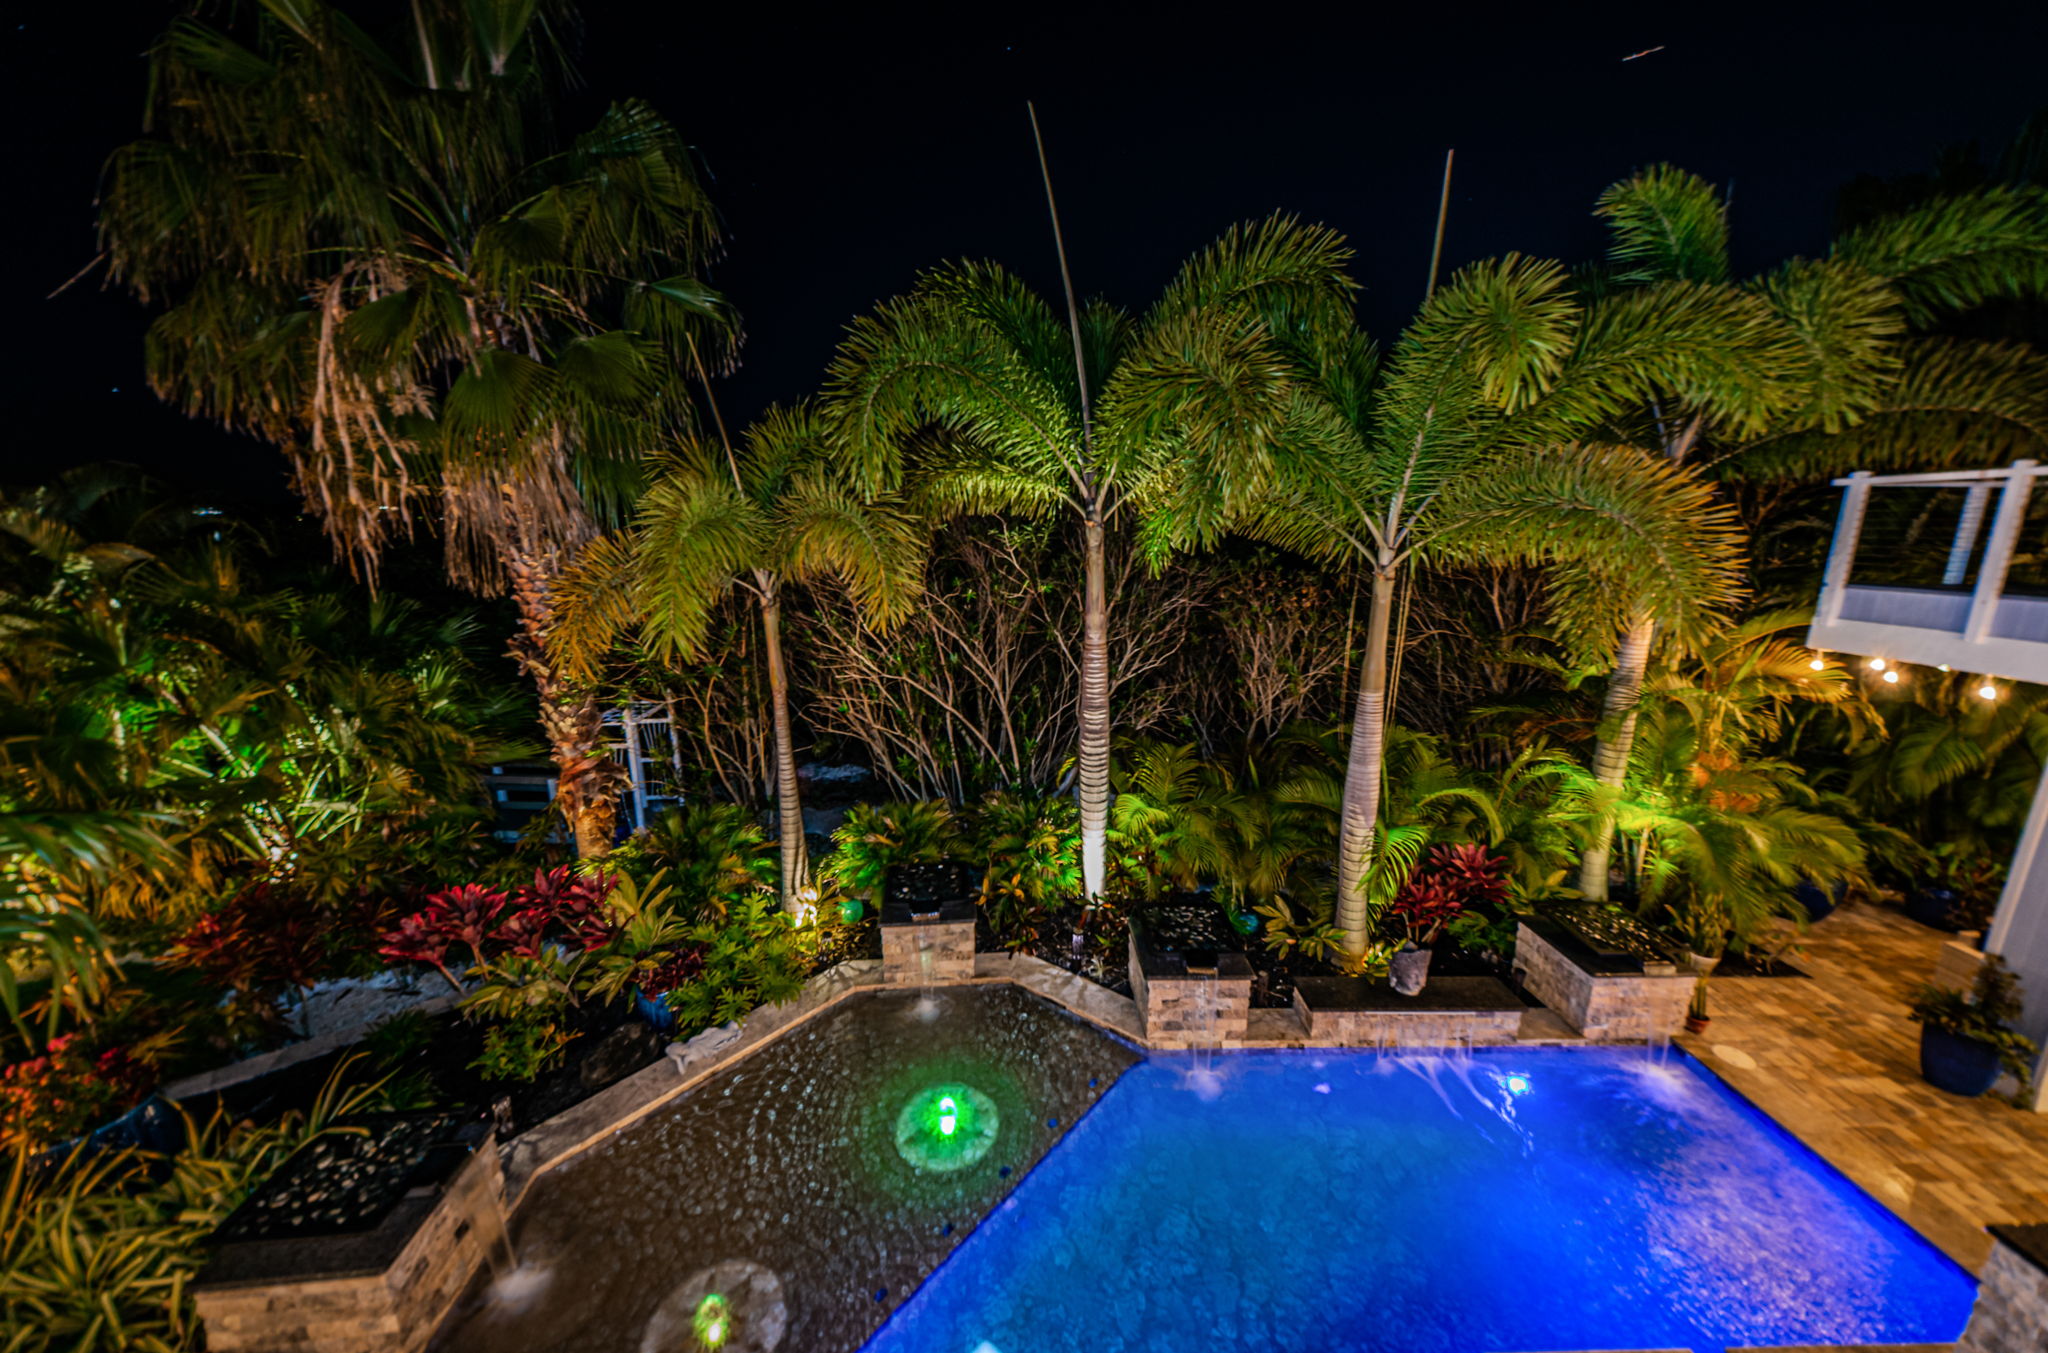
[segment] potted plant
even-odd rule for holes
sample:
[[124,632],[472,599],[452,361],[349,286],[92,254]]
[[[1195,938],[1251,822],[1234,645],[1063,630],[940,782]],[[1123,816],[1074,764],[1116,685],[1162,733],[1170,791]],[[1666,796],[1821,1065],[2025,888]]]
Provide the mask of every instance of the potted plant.
[[1390,957],[1389,981],[1394,990],[1404,995],[1417,995],[1426,984],[1433,945],[1446,924],[1463,912],[1463,903],[1449,880],[1431,875],[1413,878],[1400,890],[1389,909],[1390,917],[1401,926],[1404,936],[1403,946]]
[[1704,1032],[1710,1022],[1707,1003],[1707,980],[1703,975],[1694,987],[1688,1011],[1684,1021],[1684,1027],[1688,1033],[1697,1034]]
[[1980,928],[1994,909],[2004,881],[2004,867],[1963,843],[1947,842],[1932,849],[1930,868],[1907,897],[1904,908],[1908,917],[1926,925],[1953,933],[1976,926]]
[[1729,911],[1715,898],[1689,888],[1666,905],[1671,927],[1683,947],[1683,962],[1704,981],[1710,975],[1725,954],[1731,923]]
[[1831,886],[1825,886],[1809,877],[1802,876],[1792,890],[1793,899],[1805,913],[1808,923],[1816,923],[1834,912],[1844,900],[1847,890],[1847,879],[1838,877]]
[[2010,1072],[2020,1081],[2023,1095],[2030,1080],[2034,1043],[2010,1028],[2022,1009],[2018,981],[1999,956],[1992,955],[1981,965],[1970,993],[1930,984],[1920,988],[1911,1008],[1911,1018],[1922,1026],[1920,1057],[1923,1077],[1939,1089],[1969,1098],[1987,1093],[2003,1072]]

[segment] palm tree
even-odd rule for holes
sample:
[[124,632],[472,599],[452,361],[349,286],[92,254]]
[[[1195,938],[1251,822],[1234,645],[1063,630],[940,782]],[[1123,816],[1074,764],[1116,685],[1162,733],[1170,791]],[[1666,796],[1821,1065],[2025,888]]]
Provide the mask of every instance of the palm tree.
[[587,133],[559,146],[547,132],[554,6],[474,7],[451,0],[418,0],[402,45],[387,52],[341,11],[315,0],[263,6],[231,30],[182,17],[154,49],[146,137],[117,150],[108,163],[99,226],[111,274],[144,301],[168,303],[150,328],[145,355],[153,389],[186,412],[264,437],[286,453],[295,486],[346,558],[373,577],[379,548],[432,514],[443,531],[450,577],[482,591],[510,590],[519,617],[510,652],[535,685],[558,772],[558,803],[585,853],[607,848],[617,804],[594,693],[568,680],[547,654],[556,574],[631,482],[634,458],[689,422],[682,351],[725,353],[732,317],[695,276],[718,242],[712,213],[679,136],[646,104],[617,103]]
[[[2000,187],[1934,201],[1844,234],[1824,260],[1792,260],[1762,278],[1737,283],[1730,274],[1726,205],[1710,185],[1685,171],[1661,164],[1605,190],[1596,209],[1614,231],[1606,269],[1593,280],[1592,323],[1625,321],[1640,294],[1681,284],[1720,295],[1732,306],[1748,301],[1749,324],[1761,338],[1777,337],[1776,382],[1716,382],[1695,390],[1657,389],[1606,432],[1674,465],[1705,459],[1724,479],[1823,474],[1856,463],[1870,468],[1898,459],[1991,459],[2048,439],[2048,411],[2039,398],[2040,358],[2014,345],[1906,337],[1908,323],[2003,296],[2048,293],[2048,192]],[[1596,782],[1617,791],[1627,773],[1637,705],[1657,628],[1656,617],[1636,606],[1608,681],[1592,766]],[[1611,834],[1595,828],[1581,862],[1578,887],[1586,898],[1606,897]]]
[[[1156,548],[1183,543],[1208,520],[1305,553],[1360,556],[1371,569],[1371,604],[1345,780],[1338,853],[1338,921],[1352,956],[1366,952],[1374,905],[1367,888],[1378,838],[1387,728],[1390,626],[1397,575],[1416,556],[1541,564],[1550,570],[1560,627],[1583,648],[1598,651],[1619,627],[1618,596],[1631,592],[1675,625],[1688,626],[1732,601],[1739,553],[1731,515],[1713,504],[1706,488],[1617,446],[1573,441],[1578,432],[1657,388],[1703,389],[1730,380],[1757,352],[1725,341],[1727,331],[1750,332],[1741,304],[1681,284],[1637,296],[1625,322],[1596,323],[1555,263],[1513,257],[1468,268],[1430,298],[1384,366],[1348,314],[1326,329],[1299,323],[1287,330],[1296,385],[1284,424],[1255,453],[1226,466],[1187,454],[1161,480]],[[1223,512],[1202,510],[1222,483],[1235,497]]]
[[748,593],[760,611],[772,711],[783,904],[792,910],[809,881],[786,663],[781,642],[785,584],[835,577],[848,587],[861,613],[876,627],[901,618],[920,591],[927,540],[919,523],[894,498],[867,496],[837,466],[827,431],[813,407],[791,409],[772,408],[747,431],[739,448],[686,442],[669,458],[640,500],[632,530],[602,538],[587,549],[560,584],[554,651],[568,671],[586,679],[620,635],[637,630],[660,660],[689,659],[699,654],[715,608],[729,589]]
[[[1110,796],[1111,698],[1107,556],[1110,532],[1150,515],[1155,479],[1180,456],[1228,467],[1256,452],[1282,418],[1292,384],[1276,332],[1292,319],[1322,325],[1331,311],[1348,312],[1351,284],[1341,269],[1347,253],[1333,232],[1279,218],[1236,228],[1186,264],[1158,302],[1139,318],[1095,301],[1075,315],[1072,336],[1053,308],[997,264],[954,264],[925,275],[913,291],[855,323],[831,369],[831,409],[849,450],[878,484],[906,479],[913,501],[935,517],[1007,512],[1042,519],[1065,516],[1077,531],[1084,564],[1076,705],[1079,736],[1075,768],[1085,895],[1092,901],[1104,891]],[[1207,534],[1221,511],[1236,506],[1227,474],[1202,501],[1184,494],[1185,532]]]

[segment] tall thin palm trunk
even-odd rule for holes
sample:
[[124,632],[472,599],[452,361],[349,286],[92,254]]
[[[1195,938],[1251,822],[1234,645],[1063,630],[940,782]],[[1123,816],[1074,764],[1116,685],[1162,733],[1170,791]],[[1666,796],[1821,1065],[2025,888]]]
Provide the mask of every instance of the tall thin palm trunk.
[[1337,915],[1346,954],[1363,956],[1369,939],[1372,918],[1366,884],[1372,861],[1383,775],[1386,735],[1389,634],[1396,566],[1383,556],[1374,567],[1365,650],[1348,759],[1340,828]]
[[786,911],[795,912],[803,889],[808,885],[808,859],[789,705],[789,683],[781,645],[779,588],[773,575],[765,570],[756,570],[764,637],[764,654],[769,676],[775,764],[780,869],[779,890],[781,904]]
[[[1604,788],[1619,791],[1625,782],[1655,625],[1649,614],[1637,613],[1622,640],[1603,703],[1599,734],[1592,765],[1595,782]],[[1603,901],[1608,897],[1614,818],[1610,812],[1597,819],[1582,858],[1578,882],[1580,894],[1588,900]]]
[[1106,883],[1106,834],[1110,797],[1110,684],[1107,636],[1108,613],[1104,535],[1102,521],[1092,516],[1084,522],[1084,623],[1078,701],[1079,744],[1077,762],[1077,788],[1085,891],[1090,902],[1101,896]]
[[556,804],[571,829],[579,856],[601,856],[610,850],[616,827],[620,771],[605,748],[601,705],[593,693],[566,678],[548,650],[547,639],[554,622],[551,590],[560,562],[555,550],[505,549],[504,561],[519,625],[508,646],[511,658],[534,683],[539,700],[539,718],[557,771]]

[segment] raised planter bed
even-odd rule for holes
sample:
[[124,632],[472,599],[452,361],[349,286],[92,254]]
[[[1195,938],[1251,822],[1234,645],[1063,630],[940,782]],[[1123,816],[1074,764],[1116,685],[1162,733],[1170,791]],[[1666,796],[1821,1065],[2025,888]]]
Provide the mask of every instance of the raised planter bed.
[[1221,929],[1175,923],[1186,919],[1169,912],[1133,918],[1128,945],[1128,964],[1132,995],[1145,1038],[1155,1047],[1237,1046],[1246,1042],[1253,970],[1243,953],[1222,946]]
[[1494,978],[1479,976],[1434,977],[1414,996],[1402,996],[1383,982],[1340,976],[1303,976],[1294,983],[1294,1003],[1309,1037],[1316,1042],[1347,1046],[1440,1046],[1459,1043],[1490,1044],[1514,1042],[1519,1032],[1525,1005],[1507,985]]
[[1646,958],[1600,942],[1556,921],[1541,918],[1519,924],[1515,960],[1516,976],[1528,990],[1588,1040],[1629,1042],[1673,1034],[1681,1028],[1698,979],[1664,958]]
[[904,985],[967,980],[974,976],[976,897],[971,870],[962,864],[899,865],[888,873],[880,916],[881,948],[884,982]]
[[354,1353],[412,1353],[421,1348],[482,1266],[504,1245],[502,1171],[489,1123],[450,1113],[375,1115],[360,1121],[367,1134],[323,1137],[304,1149],[239,1207],[214,1235],[212,1259],[193,1284],[194,1301],[213,1353],[267,1353],[315,1349]]

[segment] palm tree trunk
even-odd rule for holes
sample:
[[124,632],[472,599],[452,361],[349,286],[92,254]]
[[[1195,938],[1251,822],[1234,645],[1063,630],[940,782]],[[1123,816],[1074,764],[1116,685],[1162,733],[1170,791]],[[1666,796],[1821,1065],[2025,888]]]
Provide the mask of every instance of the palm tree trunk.
[[[1638,612],[1622,640],[1604,700],[1592,768],[1596,784],[1617,791],[1624,785],[1655,625],[1650,615]],[[1581,861],[1578,891],[1589,901],[1607,900],[1614,824],[1612,814],[1603,814],[1596,822]]]
[[1085,892],[1090,903],[1100,897],[1106,884],[1106,831],[1110,797],[1110,691],[1107,628],[1108,612],[1103,524],[1092,515],[1084,524],[1084,623],[1078,703],[1079,742],[1077,764],[1077,786]]
[[1347,766],[1340,827],[1337,917],[1347,955],[1362,957],[1369,942],[1372,919],[1365,884],[1371,866],[1383,774],[1387,710],[1388,644],[1396,567],[1382,557],[1373,572],[1367,636]]
[[535,685],[539,700],[539,721],[548,740],[557,774],[556,804],[572,831],[579,856],[592,857],[608,853],[614,837],[618,807],[617,790],[622,773],[605,748],[601,706],[594,694],[566,680],[548,652],[547,638],[554,622],[550,591],[560,561],[553,550],[533,551],[507,547],[503,556],[519,626],[509,646],[510,656]]
[[808,859],[790,713],[788,679],[781,645],[779,592],[772,578],[757,570],[764,637],[764,654],[769,676],[774,749],[780,865],[779,894],[784,911],[795,912],[808,881]]

